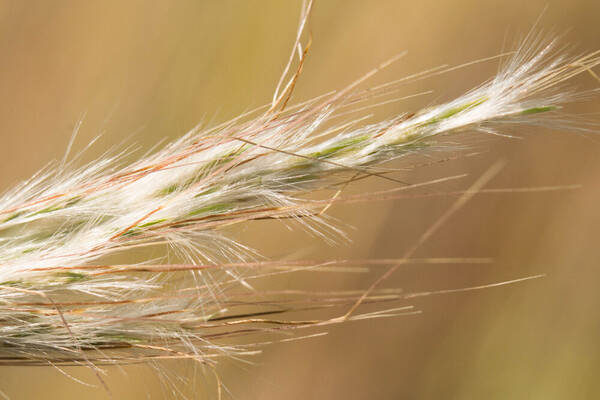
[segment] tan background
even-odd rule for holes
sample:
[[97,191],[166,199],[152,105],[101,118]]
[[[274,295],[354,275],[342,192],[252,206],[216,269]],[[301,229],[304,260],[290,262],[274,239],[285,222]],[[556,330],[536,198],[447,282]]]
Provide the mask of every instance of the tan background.
[[[595,136],[528,128],[520,131],[526,140],[466,138],[465,142],[486,153],[405,174],[411,182],[468,171],[470,177],[458,187],[464,188],[498,158],[505,158],[509,163],[491,187],[528,186],[582,183],[584,188],[574,192],[535,194],[501,194],[476,197],[420,250],[418,256],[452,256],[495,257],[492,266],[406,266],[386,286],[417,290],[453,288],[542,273],[549,275],[541,280],[499,289],[424,298],[412,303],[425,312],[421,316],[353,323],[331,328],[327,337],[266,347],[263,355],[251,359],[255,366],[230,360],[222,365],[221,378],[236,399],[394,399],[398,398],[537,399],[594,398],[600,395],[599,301],[600,173],[600,144]],[[219,1],[0,1],[0,189],[6,189],[62,155],[77,119],[85,115],[84,124],[75,146],[77,150],[99,133],[102,137],[85,158],[89,160],[116,145],[138,143],[143,150],[165,138],[176,138],[200,121],[222,121],[268,101],[292,43],[300,1]],[[563,42],[582,52],[600,48],[599,3],[595,1],[560,1],[318,0],[310,26],[315,42],[295,99],[305,99],[343,86],[398,51],[408,50],[408,56],[372,81],[381,82],[445,63],[456,64],[512,49],[548,5],[538,27],[545,32],[564,35]],[[347,229],[354,244],[328,247],[302,233],[290,233],[273,226],[249,227],[234,233],[269,256],[280,257],[293,252],[329,257],[398,257],[451,202],[447,197],[338,207],[331,213],[356,229]],[[108,399],[102,388],[89,388],[69,380],[52,368],[0,370],[0,389],[12,399]],[[386,107],[383,113],[410,111],[468,90],[493,75],[498,63],[487,63],[406,87],[406,95],[433,88],[433,96]],[[107,381],[116,399],[162,398],[170,394],[150,369],[137,367],[110,371]],[[180,385],[192,399],[214,396],[214,378],[177,365],[197,386]],[[330,285],[346,288],[365,287],[376,275],[361,276],[327,275]],[[568,109],[576,113],[599,113],[598,101]],[[68,369],[76,376],[96,385],[89,371]],[[599,85],[587,76],[576,82],[583,88]],[[380,186],[372,181],[354,189],[360,191]]]

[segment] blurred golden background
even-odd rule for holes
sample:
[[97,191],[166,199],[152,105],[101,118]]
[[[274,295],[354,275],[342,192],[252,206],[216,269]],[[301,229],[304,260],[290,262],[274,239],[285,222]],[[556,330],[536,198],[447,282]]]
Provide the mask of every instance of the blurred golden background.
[[[545,278],[516,285],[467,293],[425,297],[413,301],[423,315],[350,323],[329,328],[327,336],[265,347],[262,355],[250,358],[252,365],[232,360],[222,363],[221,379],[235,399],[480,399],[579,399],[600,397],[600,311],[600,244],[600,185],[600,144],[596,136],[526,127],[517,131],[525,140],[466,136],[464,141],[482,154],[407,172],[403,178],[411,182],[466,172],[470,175],[458,188],[464,188],[499,158],[509,163],[489,187],[524,187],[581,183],[582,190],[547,193],[477,195],[419,250],[417,257],[494,257],[493,265],[403,266],[385,286],[414,291],[464,287],[543,273]],[[74,149],[79,150],[100,133],[102,137],[83,157],[90,161],[111,148],[136,143],[144,151],[161,140],[177,138],[200,122],[221,122],[269,101],[294,39],[301,2],[289,0],[150,1],[0,1],[0,189],[5,190],[31,175],[50,161],[62,157],[77,120],[84,118]],[[443,64],[458,64],[513,49],[542,14],[537,30],[559,35],[579,53],[600,48],[600,2],[592,0],[475,1],[317,0],[310,26],[314,42],[294,99],[300,101],[344,86],[394,54],[407,49],[408,55],[368,83],[384,82]],[[347,231],[353,243],[330,247],[302,232],[291,232],[269,223],[232,232],[267,256],[282,257],[294,253],[316,257],[370,258],[397,257],[453,202],[451,198],[437,197],[333,207],[332,213]],[[86,387],[49,368],[4,368],[0,373],[0,390],[11,399],[109,399],[102,387]],[[493,76],[499,63],[487,62],[405,87],[406,95],[432,89],[434,94],[381,108],[381,116],[413,110],[459,95]],[[122,371],[111,367],[106,381],[116,399],[176,398],[149,367],[128,367]],[[377,275],[305,275],[288,279],[324,279],[338,288],[365,288]],[[216,385],[211,374],[197,373],[195,386],[180,385],[189,398],[214,398]],[[598,100],[567,109],[600,120]],[[88,370],[68,368],[68,372],[95,385],[96,381]],[[581,88],[595,88],[600,84],[587,75],[573,82]],[[353,191],[373,190],[379,182],[363,182]],[[181,373],[194,378],[193,368]]]

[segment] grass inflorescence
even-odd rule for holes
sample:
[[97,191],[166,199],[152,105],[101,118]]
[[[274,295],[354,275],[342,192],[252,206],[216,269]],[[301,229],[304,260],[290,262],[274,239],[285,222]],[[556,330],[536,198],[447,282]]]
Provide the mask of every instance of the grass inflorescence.
[[[584,98],[594,92],[575,93],[564,89],[562,83],[600,64],[598,53],[571,58],[556,51],[555,43],[529,37],[495,78],[450,102],[366,124],[361,118],[348,119],[347,112],[368,101],[392,94],[403,84],[425,76],[420,74],[366,90],[357,87],[388,63],[376,68],[344,89],[297,105],[287,106],[308,51],[300,43],[310,6],[305,10],[296,44],[298,58],[295,69],[292,56],[270,105],[209,129],[197,128],[159,150],[131,164],[120,166],[118,157],[106,157],[79,169],[66,165],[37,175],[0,198],[0,365],[93,365],[133,363],[175,358],[192,359],[211,366],[218,358],[256,353],[255,345],[228,345],[226,338],[318,326],[355,319],[386,317],[416,312],[408,304],[362,315],[354,311],[359,304],[396,301],[418,296],[374,287],[365,292],[252,291],[252,280],[283,271],[341,269],[376,263],[388,265],[439,260],[412,260],[410,255],[394,260],[272,262],[255,260],[251,250],[221,234],[221,228],[263,219],[290,219],[324,238],[342,233],[328,221],[325,211],[333,204],[384,198],[438,181],[407,186],[379,166],[384,163],[419,151],[444,150],[443,138],[465,131],[501,134],[507,125],[550,123],[562,104]],[[95,264],[101,257],[143,247],[167,244],[188,262],[177,264],[150,261],[132,264]],[[367,176],[391,181],[400,187],[386,192],[346,196],[340,194],[345,185]],[[342,317],[324,320],[295,320],[284,317],[292,311],[320,309],[346,305],[351,310]],[[335,187],[334,196],[309,200],[306,195],[324,187]]]

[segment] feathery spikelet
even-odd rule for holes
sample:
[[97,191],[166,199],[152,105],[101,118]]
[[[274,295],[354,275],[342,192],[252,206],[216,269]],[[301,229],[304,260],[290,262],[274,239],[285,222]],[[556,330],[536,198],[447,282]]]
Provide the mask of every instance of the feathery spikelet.
[[[370,124],[341,118],[364,101],[393,93],[402,84],[442,70],[419,74],[364,91],[356,87],[388,63],[381,65],[345,89],[292,107],[287,106],[308,50],[299,45],[310,6],[304,12],[295,47],[300,61],[292,74],[293,53],[270,106],[208,130],[195,129],[176,141],[130,165],[119,167],[119,157],[108,157],[73,171],[68,164],[38,175],[0,197],[0,364],[24,365],[114,364],[187,357],[209,365],[218,357],[253,353],[254,347],[224,345],[220,339],[257,332],[293,329],[355,319],[380,317],[412,312],[410,306],[374,313],[324,321],[279,321],[273,316],[287,311],[361,302],[398,300],[405,297],[394,291],[370,291],[365,297],[353,292],[321,294],[240,291],[267,268],[319,269],[329,264],[253,261],[245,256],[249,250],[219,234],[221,227],[263,219],[293,218],[317,234],[340,233],[326,221],[323,211],[334,202],[368,200],[372,194],[308,201],[302,196],[321,187],[373,176],[398,182],[376,166],[399,157],[438,146],[441,137],[464,131],[499,133],[508,125],[536,124],[552,120],[552,113],[564,103],[584,98],[593,92],[577,93],[564,91],[559,84],[600,64],[598,53],[572,59],[557,53],[555,43],[529,39],[494,79],[448,103]],[[110,254],[160,244],[168,245],[189,260],[184,264],[169,264],[97,265],[92,262]]]

